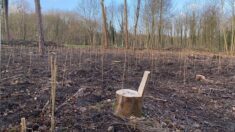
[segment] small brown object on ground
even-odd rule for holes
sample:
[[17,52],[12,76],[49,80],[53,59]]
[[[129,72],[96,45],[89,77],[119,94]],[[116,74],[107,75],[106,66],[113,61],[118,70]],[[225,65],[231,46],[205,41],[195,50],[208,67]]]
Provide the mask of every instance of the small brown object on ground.
[[[196,75],[196,79],[197,81],[201,81],[207,83],[216,83],[216,82],[212,81],[214,80],[206,79],[206,77],[202,75]],[[218,83],[220,82],[217,82],[217,84]]]
[[196,79],[197,81],[201,81],[206,80],[205,76],[201,75],[196,75]]

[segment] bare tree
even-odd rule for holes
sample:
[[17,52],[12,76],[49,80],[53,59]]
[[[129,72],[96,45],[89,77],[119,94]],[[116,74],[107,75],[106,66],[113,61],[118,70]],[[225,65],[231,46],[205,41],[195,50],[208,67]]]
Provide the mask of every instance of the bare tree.
[[232,24],[231,28],[232,32],[231,30],[231,50],[230,48],[231,52],[232,53],[233,53],[235,48],[234,39],[234,26],[235,12],[235,8],[234,10],[235,6],[235,0],[231,0],[230,3],[232,10],[232,18],[231,19],[232,23],[231,26]]
[[104,48],[108,48],[108,37],[107,24],[106,13],[104,5],[104,0],[100,0],[101,7],[102,9],[102,13],[103,23],[102,27],[103,33],[103,41],[104,45],[103,46]]
[[7,36],[7,40],[9,43],[10,39],[9,29],[8,16],[8,3],[9,5],[8,0],[3,0],[4,13],[5,19],[5,31]]
[[139,16],[140,8],[141,0],[138,0],[137,5],[136,12],[135,13],[136,17],[135,15],[136,19],[135,17],[134,31],[135,44],[133,44],[133,50],[135,45],[136,45],[136,41],[137,37],[136,39],[137,31],[137,29]]
[[194,8],[194,6],[193,8],[191,4],[191,6],[192,10],[190,14],[189,15],[189,28],[190,40],[190,44],[193,46],[197,45],[196,44],[196,33],[197,24],[196,20],[197,22],[196,17],[196,12]]
[[163,48],[164,46],[164,44],[162,40],[162,34],[163,20],[163,4],[164,0],[160,0],[160,13],[159,24],[159,28],[158,26],[159,32],[158,30],[159,34],[158,32],[159,36],[159,41]]
[[37,25],[38,29],[38,33],[39,45],[39,52],[42,56],[44,53],[44,36],[43,29],[42,20],[41,11],[40,0],[35,0],[35,7],[37,18],[38,27]]
[[125,27],[125,47],[128,48],[129,48],[128,41],[128,21],[127,8],[127,0],[124,0],[124,11],[125,25],[124,23]]
[[164,19],[166,16],[168,12],[169,15],[171,8],[171,0],[158,0],[158,11],[159,15],[158,30],[158,36],[159,42],[163,48],[165,45],[164,40],[164,36],[163,32],[164,28],[164,23],[165,25]]
[[109,39],[110,45],[116,46],[117,47],[116,43],[117,44],[115,41],[117,36],[116,35],[116,30],[114,24],[115,26],[115,20],[114,22],[115,17],[116,16],[114,15],[119,16],[115,14],[118,12],[118,8],[117,7],[119,6],[116,6],[114,1],[116,0],[111,0],[111,2],[109,6],[107,8],[107,19],[109,20],[106,20],[110,23],[108,25]]
[[26,40],[27,32],[27,28],[26,24],[27,18],[27,12],[29,9],[29,5],[27,4],[29,4],[27,0],[18,0],[16,1],[17,3],[17,7],[19,14],[20,19],[19,24],[20,24],[19,29],[20,27],[19,33],[20,31],[20,37],[24,39],[22,40]]
[[[222,28],[224,39],[224,49],[227,53],[228,52],[228,48],[227,39],[227,35],[225,29],[225,28],[223,25]],[[225,0],[221,0],[221,3],[222,15],[224,15],[224,8]]]
[[116,21],[118,22],[119,30],[120,28],[119,35],[119,39],[118,39],[122,46],[123,48],[124,42],[124,19],[123,21],[124,17],[123,15],[124,15],[123,11],[124,13],[124,5],[122,4],[120,4],[117,8]]
[[100,19],[96,16],[98,16],[99,6],[99,1],[95,0],[80,0],[80,2],[77,7],[77,10],[80,16],[82,16],[82,19],[84,23],[84,27],[86,28],[86,31],[89,37],[89,43],[92,43],[90,44],[95,45],[96,42],[95,37],[96,34],[98,29],[98,25],[97,20]]
[[155,45],[155,40],[156,24],[156,20],[158,5],[158,1],[154,0],[145,0],[144,11],[143,18],[145,23],[146,31],[146,41],[145,48],[149,48],[150,46],[150,42],[151,44],[151,48],[153,48],[154,43]]

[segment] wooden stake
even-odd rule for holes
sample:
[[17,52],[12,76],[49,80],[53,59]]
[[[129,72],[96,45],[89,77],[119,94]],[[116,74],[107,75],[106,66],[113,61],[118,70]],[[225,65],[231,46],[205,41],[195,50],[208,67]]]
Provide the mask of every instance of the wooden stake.
[[55,120],[54,116],[55,110],[55,104],[56,88],[56,76],[57,70],[56,61],[56,57],[55,53],[52,53],[51,58],[51,132],[54,132],[55,130]]
[[21,124],[20,122],[21,128],[20,132],[26,132],[26,122],[25,118],[21,118]]

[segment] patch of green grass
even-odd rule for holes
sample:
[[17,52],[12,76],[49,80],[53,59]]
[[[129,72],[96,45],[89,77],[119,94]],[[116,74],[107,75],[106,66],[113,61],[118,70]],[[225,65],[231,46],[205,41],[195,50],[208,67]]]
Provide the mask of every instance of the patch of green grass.
[[86,48],[91,47],[91,45],[77,44],[65,44],[64,46],[68,48]]

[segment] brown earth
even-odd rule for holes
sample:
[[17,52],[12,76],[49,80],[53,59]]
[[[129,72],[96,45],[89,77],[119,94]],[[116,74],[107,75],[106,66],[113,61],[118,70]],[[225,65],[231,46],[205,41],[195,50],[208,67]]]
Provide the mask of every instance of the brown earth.
[[[176,51],[172,52],[147,51],[127,52],[127,63],[125,73],[125,81],[123,82],[124,63],[125,52],[119,49],[114,50],[102,51],[98,49],[68,49],[61,47],[56,49],[48,48],[46,56],[38,56],[35,47],[15,46],[2,46],[1,57],[1,74],[0,97],[0,131],[15,131],[19,130],[20,119],[25,116],[27,123],[28,131],[36,130],[43,131],[48,131],[50,128],[50,110],[46,104],[50,97],[50,67],[48,55],[52,51],[57,52],[58,75],[57,79],[56,102],[56,131],[109,131],[183,131],[208,131],[231,132],[235,131],[235,58],[231,57],[223,57],[215,55],[185,54]],[[151,74],[148,83],[144,97],[143,114],[143,118],[122,119],[113,115],[113,104],[115,100],[115,91],[122,88],[137,89],[143,74],[144,70],[150,70]],[[196,81],[194,77],[198,74],[202,74],[212,81],[209,82]]]

